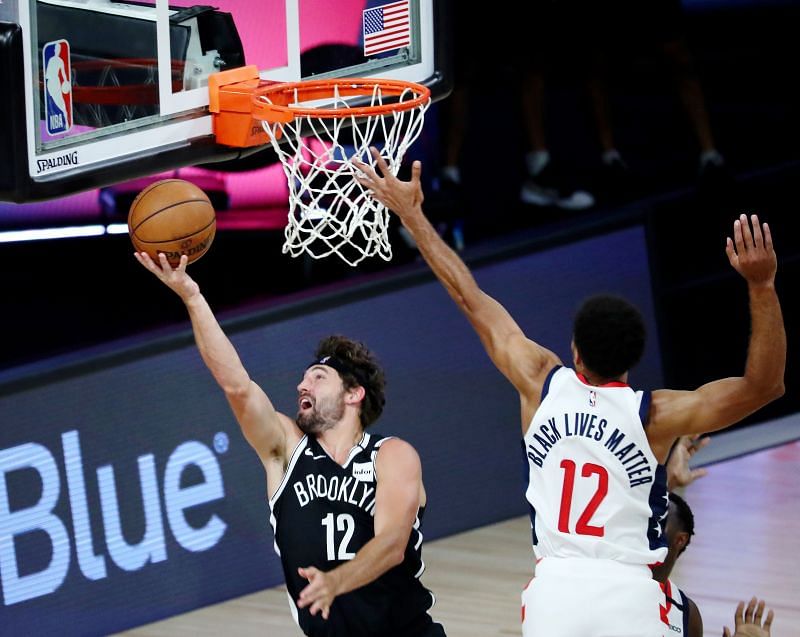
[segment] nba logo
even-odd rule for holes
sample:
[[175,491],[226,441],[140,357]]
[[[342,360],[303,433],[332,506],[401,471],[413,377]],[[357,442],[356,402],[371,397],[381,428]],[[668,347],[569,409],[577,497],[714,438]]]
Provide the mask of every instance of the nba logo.
[[597,402],[597,396],[596,391],[590,389],[589,394],[589,403],[590,407],[595,407]]
[[50,135],[64,133],[70,130],[73,122],[72,107],[71,78],[70,49],[67,40],[62,39],[46,43],[43,48],[44,94],[46,131]]

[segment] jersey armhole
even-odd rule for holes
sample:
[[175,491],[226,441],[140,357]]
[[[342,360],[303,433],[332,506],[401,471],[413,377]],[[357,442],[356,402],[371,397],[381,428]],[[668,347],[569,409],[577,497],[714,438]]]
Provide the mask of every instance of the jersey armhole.
[[272,497],[268,497],[268,503],[271,509],[273,508],[289,480],[294,467],[304,450],[308,449],[309,439],[307,435],[304,435],[297,444],[290,457],[286,470],[278,487]]
[[375,478],[376,484],[378,480],[377,459],[377,455],[383,443],[395,437],[396,436],[387,436],[382,438],[375,443],[373,450],[370,455],[371,457],[371,462],[373,467],[373,471]]
[[546,377],[542,387],[541,396],[541,401],[543,401],[547,395],[549,391],[551,381],[554,375],[558,370],[562,368],[562,365],[556,365],[551,370]]
[[643,426],[646,430],[649,424],[650,412],[652,400],[652,391],[643,391],[639,407],[639,416]]

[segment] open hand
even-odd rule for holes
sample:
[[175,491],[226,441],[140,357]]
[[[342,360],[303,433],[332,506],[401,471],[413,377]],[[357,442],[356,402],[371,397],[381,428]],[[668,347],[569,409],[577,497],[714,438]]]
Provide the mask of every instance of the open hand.
[[[770,631],[774,616],[774,612],[770,609],[765,620],[762,622],[762,618],[765,607],[765,600],[757,600],[754,596],[750,601],[745,610],[745,605],[744,601],[739,602],[734,616],[735,624],[735,632],[732,637],[770,637]],[[723,630],[723,637],[731,637],[730,629],[726,626]]]
[[415,160],[412,165],[412,173],[410,181],[402,181],[392,174],[386,162],[375,147],[370,147],[370,151],[380,172],[382,177],[371,166],[353,158],[353,164],[364,174],[355,176],[356,180],[363,186],[370,190],[375,199],[397,214],[402,219],[407,212],[418,207],[423,203],[424,197],[420,181],[421,171],[421,162]]
[[711,441],[709,436],[701,437],[699,433],[694,435],[686,435],[679,437],[674,446],[667,462],[667,482],[670,490],[687,486],[699,478],[708,474],[707,470],[702,468],[691,469],[689,465],[692,456],[700,449],[706,446]]
[[749,284],[757,285],[764,284],[771,284],[774,280],[777,267],[777,259],[773,247],[771,233],[768,225],[764,222],[763,229],[756,214],[751,215],[752,230],[746,215],[742,214],[734,223],[733,238],[727,237],[726,253],[732,266],[740,274],[744,277]]
[[312,616],[321,611],[323,619],[328,619],[331,605],[337,594],[338,579],[334,571],[324,572],[314,567],[298,568],[298,573],[310,583],[301,591],[298,601],[298,607],[303,608],[310,606],[309,611]]

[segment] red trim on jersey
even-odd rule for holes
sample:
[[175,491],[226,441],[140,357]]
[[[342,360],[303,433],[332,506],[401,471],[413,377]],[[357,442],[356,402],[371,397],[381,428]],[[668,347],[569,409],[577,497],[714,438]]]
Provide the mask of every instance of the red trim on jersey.
[[[521,607],[521,622],[524,623],[525,617],[525,604],[523,603]],[[523,591],[527,590],[527,589],[531,583],[535,578],[535,575],[530,578],[530,579],[523,589]],[[539,558],[536,563],[542,559],[543,558]]]
[[665,605],[659,605],[660,615],[661,620],[664,624],[669,625],[669,621],[668,617],[672,604],[672,595],[671,584],[669,580],[662,583],[659,583],[661,588],[665,595]]
[[587,379],[580,373],[576,372],[576,375],[580,381],[588,386],[607,387],[631,387],[628,384],[620,381],[613,381],[600,385],[593,385],[587,381]]
[[535,575],[531,577],[523,589],[523,591],[527,589],[530,585],[533,580],[535,579]]

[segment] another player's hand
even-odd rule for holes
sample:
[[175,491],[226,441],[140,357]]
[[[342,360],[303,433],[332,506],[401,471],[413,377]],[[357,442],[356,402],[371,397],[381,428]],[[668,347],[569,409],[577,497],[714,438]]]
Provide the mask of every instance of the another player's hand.
[[371,166],[353,158],[353,164],[364,174],[355,176],[356,180],[371,191],[375,199],[397,214],[402,218],[406,212],[418,207],[423,203],[424,197],[420,182],[421,170],[421,162],[415,160],[412,165],[412,175],[410,181],[402,181],[392,174],[386,162],[375,147],[370,147],[370,151],[380,172],[382,177]]
[[314,567],[298,568],[299,575],[308,580],[309,584],[301,591],[298,601],[298,607],[303,608],[310,606],[309,611],[312,616],[321,611],[323,619],[328,619],[331,606],[337,594],[338,578],[335,571],[324,572]]
[[710,441],[710,437],[697,435],[687,435],[679,437],[674,446],[667,462],[667,483],[670,490],[687,486],[708,473],[706,469],[700,468],[692,470],[689,465],[691,457],[700,449],[707,445]]
[[740,274],[752,285],[772,284],[777,268],[777,258],[773,248],[771,233],[768,225],[764,223],[762,228],[757,215],[751,215],[752,230],[746,215],[742,214],[734,223],[733,234],[733,239],[727,237],[726,253],[732,266]]
[[[745,609],[745,601],[739,602],[734,616],[735,626],[735,631],[732,637],[770,637],[770,630],[774,617],[774,613],[770,608],[762,625],[762,618],[765,608],[765,601],[756,599],[754,596]],[[730,629],[726,626],[723,630],[723,637],[731,637]]]
[[183,254],[177,267],[173,268],[163,253],[158,253],[159,261],[158,265],[146,252],[135,252],[134,256],[140,263],[186,302],[192,297],[199,293],[199,285],[185,272],[189,258]]

